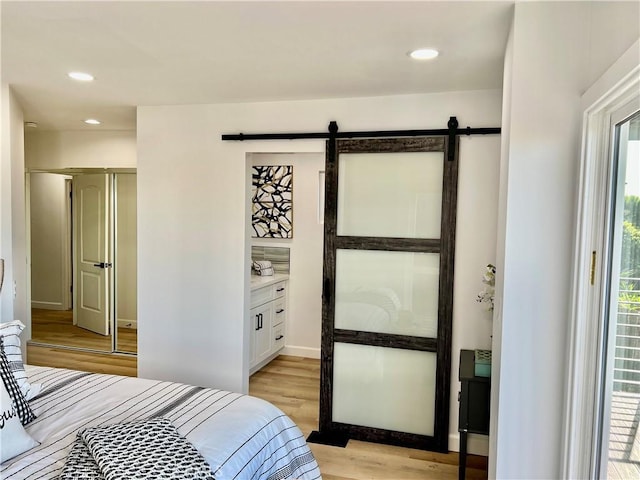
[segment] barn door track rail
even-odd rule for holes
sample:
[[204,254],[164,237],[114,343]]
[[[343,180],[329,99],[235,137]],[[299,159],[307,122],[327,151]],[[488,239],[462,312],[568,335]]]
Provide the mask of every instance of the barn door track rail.
[[[448,121],[446,129],[420,129],[398,130],[368,131],[346,132],[339,132],[337,122],[331,120],[327,132],[292,133],[224,134],[220,137],[224,141],[276,140],[322,139],[359,138],[390,137],[433,136],[442,135],[448,137],[449,146],[452,147],[455,140],[456,136],[484,135],[501,134],[501,127],[492,127],[472,128],[468,126],[464,128],[459,128],[457,117],[453,116]],[[453,161],[454,148],[449,148],[449,161]]]

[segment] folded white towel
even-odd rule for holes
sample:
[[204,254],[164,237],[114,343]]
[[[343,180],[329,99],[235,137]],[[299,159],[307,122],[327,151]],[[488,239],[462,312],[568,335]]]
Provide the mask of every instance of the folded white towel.
[[252,261],[253,268],[259,276],[270,276],[274,275],[274,270],[271,262],[267,260],[261,261]]

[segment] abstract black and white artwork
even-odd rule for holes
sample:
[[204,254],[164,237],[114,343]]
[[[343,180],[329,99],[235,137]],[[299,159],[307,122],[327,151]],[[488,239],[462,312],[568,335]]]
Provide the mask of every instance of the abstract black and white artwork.
[[280,165],[278,166],[252,166],[252,236],[259,238],[293,238],[293,165]]

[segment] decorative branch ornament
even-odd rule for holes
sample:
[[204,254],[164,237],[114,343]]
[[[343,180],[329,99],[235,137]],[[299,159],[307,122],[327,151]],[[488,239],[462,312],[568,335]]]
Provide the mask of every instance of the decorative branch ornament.
[[495,281],[496,267],[492,264],[488,264],[486,267],[485,272],[483,276],[482,283],[486,285],[483,290],[477,295],[476,301],[480,303],[485,304],[487,311],[493,311],[494,307],[495,285]]

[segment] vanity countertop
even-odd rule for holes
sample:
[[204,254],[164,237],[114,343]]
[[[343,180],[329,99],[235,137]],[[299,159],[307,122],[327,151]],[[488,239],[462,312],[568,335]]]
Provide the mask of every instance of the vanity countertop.
[[268,286],[275,283],[289,279],[289,274],[276,273],[271,276],[265,276],[251,275],[251,291],[262,287]]

